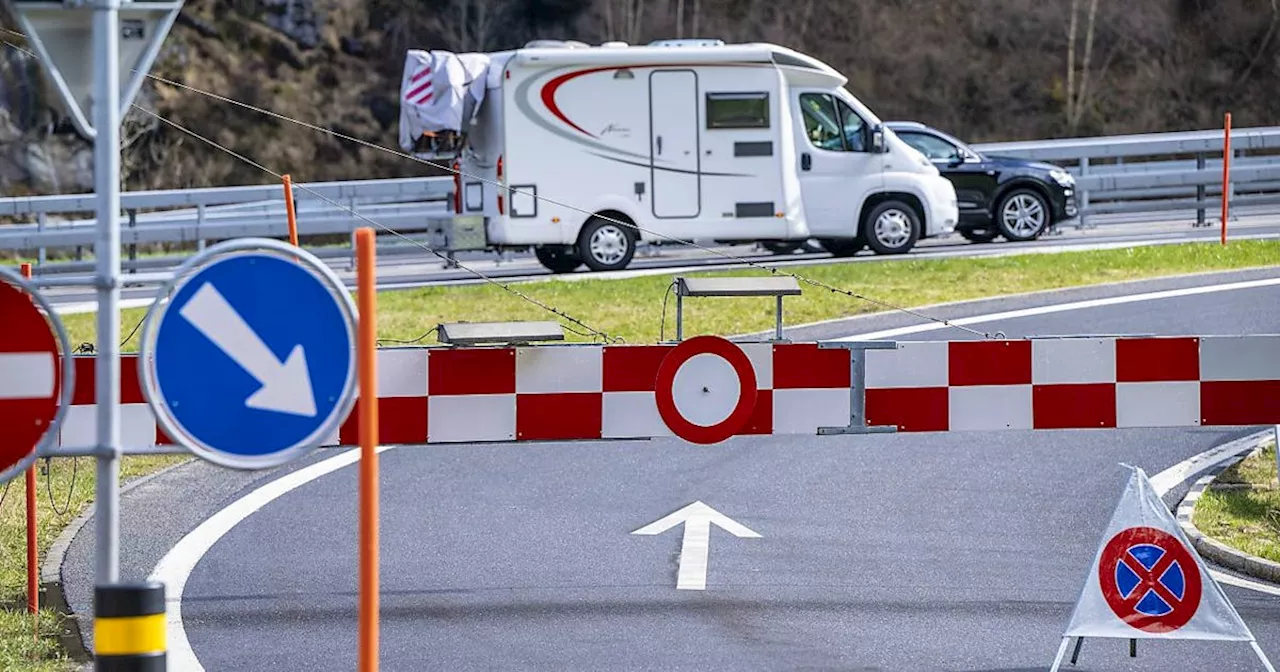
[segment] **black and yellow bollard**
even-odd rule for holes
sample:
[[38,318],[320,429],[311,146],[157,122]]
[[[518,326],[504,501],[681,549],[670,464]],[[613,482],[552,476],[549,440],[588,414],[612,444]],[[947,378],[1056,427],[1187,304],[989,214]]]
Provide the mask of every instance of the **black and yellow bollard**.
[[155,582],[104,585],[95,587],[94,617],[95,672],[165,672],[167,663],[165,596],[164,584]]

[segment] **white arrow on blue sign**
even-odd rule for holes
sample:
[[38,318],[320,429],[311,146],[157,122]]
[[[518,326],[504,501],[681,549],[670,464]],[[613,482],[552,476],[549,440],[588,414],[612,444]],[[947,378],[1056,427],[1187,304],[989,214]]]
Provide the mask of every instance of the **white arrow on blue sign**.
[[147,319],[139,365],[144,391],[161,427],[169,437],[211,462],[234,468],[259,469],[281,465],[318,446],[335,433],[354,403],[355,369],[355,307],[344,285],[326,265],[305,251],[268,239],[244,239],[215,245],[180,268],[173,287],[164,289]]

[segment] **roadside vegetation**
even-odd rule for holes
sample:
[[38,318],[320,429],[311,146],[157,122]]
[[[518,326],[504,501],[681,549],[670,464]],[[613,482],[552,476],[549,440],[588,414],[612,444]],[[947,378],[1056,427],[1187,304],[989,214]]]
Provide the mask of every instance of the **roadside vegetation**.
[[[1214,244],[1185,244],[1114,250],[1022,255],[981,259],[904,259],[867,263],[846,263],[794,268],[803,276],[904,308],[1006,294],[1198,272],[1271,266],[1280,258],[1280,241],[1238,241],[1224,248]],[[514,284],[518,290],[631,344],[674,338],[674,300],[663,304],[673,277],[660,275],[620,280],[598,280],[587,276]],[[0,670],[24,672],[73,669],[58,641],[63,616],[49,612],[42,615],[39,641],[32,636],[32,619],[25,614],[24,485],[21,476],[10,483],[0,513]],[[385,292],[379,296],[379,336],[388,346],[397,342],[436,343],[431,331],[439,322],[529,319],[544,320],[554,316],[492,285]],[[39,478],[40,561],[59,532],[92,501],[94,483],[92,461],[81,459],[78,465],[68,459],[55,462]],[[771,329],[773,303],[760,299],[703,299],[686,305],[686,333],[741,334]],[[786,300],[786,324],[793,325],[886,310],[883,306],[803,284],[804,295]],[[189,458],[177,457],[125,458],[121,473],[126,481]],[[95,342],[94,315],[80,314],[63,317],[73,344]],[[137,351],[139,336],[135,329],[145,315],[145,309],[129,309],[122,316],[122,335],[130,335],[124,351]],[[1280,493],[1271,492],[1269,509],[1277,520],[1272,529],[1280,529],[1280,515],[1276,514]],[[698,274],[703,275],[745,275],[758,271]],[[588,340],[569,331],[569,340]]]
[[[0,670],[7,672],[59,672],[76,669],[77,664],[68,657],[59,640],[68,624],[64,615],[48,608],[42,595],[38,638],[33,618],[26,610],[26,569],[25,479],[20,474],[0,489],[4,494],[0,507]],[[57,537],[92,501],[94,493],[94,461],[90,458],[46,460],[36,462],[36,484],[39,557],[41,564]],[[121,478],[126,482],[189,458],[181,456],[139,456],[122,459]]]
[[1241,551],[1280,563],[1280,489],[1277,482],[1276,447],[1273,445],[1254,454],[1223,472],[1197,502],[1193,522],[1204,534]]

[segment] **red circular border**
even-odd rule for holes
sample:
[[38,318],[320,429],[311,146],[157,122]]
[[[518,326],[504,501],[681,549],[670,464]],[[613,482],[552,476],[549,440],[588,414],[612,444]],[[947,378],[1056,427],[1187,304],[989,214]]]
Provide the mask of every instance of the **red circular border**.
[[[754,410],[757,394],[755,373],[750,360],[740,348],[729,340],[715,336],[704,335],[695,337],[682,342],[664,357],[659,367],[655,384],[657,408],[666,425],[679,437],[692,443],[713,444],[726,440],[741,430],[749,420]],[[740,387],[738,403],[729,416],[717,425],[703,426],[690,422],[681,415],[674,401],[673,381],[681,366],[690,359],[698,354],[711,354],[719,356],[730,364],[737,374]]]
[[54,360],[54,386],[50,398],[12,399],[0,401],[0,407],[5,407],[8,412],[0,413],[12,420],[21,419],[30,423],[3,428],[6,436],[0,439],[0,473],[20,464],[34,453],[49,432],[57,415],[62,385],[62,362],[56,334],[48,321],[24,288],[11,284],[0,277],[0,305],[6,309],[1,311],[6,317],[5,330],[0,335],[0,352],[48,352]]
[[[1153,633],[1164,633],[1173,631],[1187,624],[1197,612],[1203,589],[1199,566],[1186,548],[1177,538],[1161,529],[1150,527],[1133,527],[1123,530],[1111,538],[1103,549],[1099,563],[1099,578],[1102,595],[1110,608],[1124,622],[1137,629]],[[1115,573],[1118,562],[1132,547],[1139,544],[1149,544],[1157,546],[1173,556],[1183,572],[1185,587],[1183,598],[1169,613],[1161,616],[1150,616],[1126,608],[1115,579]]]

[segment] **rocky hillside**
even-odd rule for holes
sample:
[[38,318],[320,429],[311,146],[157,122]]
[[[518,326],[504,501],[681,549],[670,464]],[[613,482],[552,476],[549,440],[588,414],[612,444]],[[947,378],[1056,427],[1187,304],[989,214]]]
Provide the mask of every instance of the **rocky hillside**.
[[[911,118],[935,124],[974,141],[1215,127],[1229,108],[1237,126],[1280,124],[1280,0],[743,0],[189,0],[152,73],[388,147],[396,147],[398,85],[404,49],[413,47],[487,51],[516,46],[536,37],[641,43],[662,36],[715,36],[730,41],[769,40],[819,56],[850,77],[850,88],[886,118]],[[149,82],[137,103],[299,181],[435,174],[434,169],[170,86]],[[0,56],[0,194],[81,192],[93,188],[89,147],[55,111],[31,59],[7,47]],[[126,119],[124,169],[128,189],[260,183],[273,177],[135,111]]]

